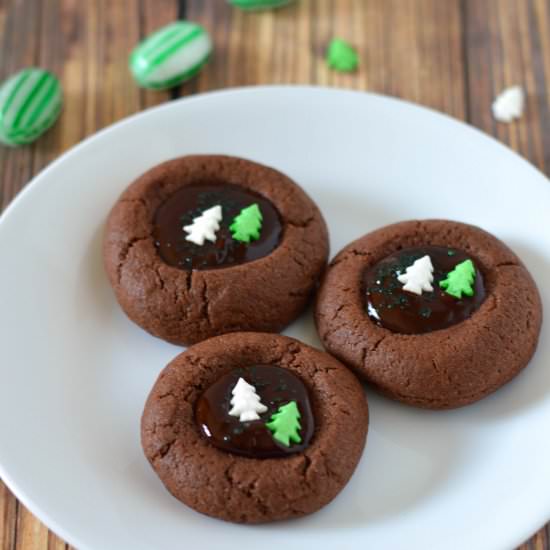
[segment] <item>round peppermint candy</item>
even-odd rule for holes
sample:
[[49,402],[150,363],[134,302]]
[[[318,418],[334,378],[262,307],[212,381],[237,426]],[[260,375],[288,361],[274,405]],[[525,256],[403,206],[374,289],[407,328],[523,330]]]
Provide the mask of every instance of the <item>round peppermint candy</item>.
[[60,82],[52,73],[39,68],[28,68],[22,70],[9,78],[0,86],[0,141],[11,146],[27,144],[35,140],[55,123],[61,110],[63,98]]
[[177,85],[195,76],[206,62],[212,50],[212,43],[209,35],[201,25],[187,21],[178,21],[161,28],[149,36],[134,49],[130,56],[130,68],[134,77],[140,86],[153,89],[166,89]]

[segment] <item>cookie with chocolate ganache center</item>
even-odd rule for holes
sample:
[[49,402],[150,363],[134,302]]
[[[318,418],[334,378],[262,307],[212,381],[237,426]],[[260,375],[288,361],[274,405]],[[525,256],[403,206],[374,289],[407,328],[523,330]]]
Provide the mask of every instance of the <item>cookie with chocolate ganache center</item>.
[[301,516],[314,512],[334,499],[350,478],[361,456],[365,444],[368,422],[368,408],[363,389],[355,377],[334,358],[291,338],[265,333],[233,333],[213,338],[195,345],[176,357],[160,374],[146,402],[141,423],[142,446],[148,460],[165,487],[178,499],[199,512],[225,520],[242,523],[259,523]]
[[[481,306],[486,296],[482,273],[474,262],[473,284],[470,295],[455,296],[439,285],[456,266],[471,259],[471,256],[460,250],[453,248],[428,245],[424,246],[399,250],[383,259],[364,271],[362,275],[363,291],[366,301],[366,309],[369,316],[377,325],[387,328],[394,332],[406,334],[418,334],[446,328],[466,320]],[[414,276],[415,264],[425,258],[431,267],[428,287],[419,292],[414,289],[409,289],[404,279],[411,270]]]
[[493,392],[509,381],[527,365],[536,348],[542,321],[541,299],[533,279],[519,258],[499,239],[477,227],[447,220],[422,220],[403,222],[384,227],[357,239],[339,252],[329,266],[318,295],[315,315],[318,332],[326,349],[349,366],[362,378],[388,397],[415,406],[436,409],[454,408],[474,402]]
[[108,218],[104,240],[104,263],[117,300],[130,319],[152,334],[173,343],[187,345],[215,335],[242,330],[280,331],[303,311],[317,285],[328,255],[328,232],[319,209],[297,184],[276,170],[244,159],[214,155],[198,155],[179,158],[156,166],[141,176],[126,189],[115,204]]
[[289,370],[273,365],[252,365],[237,368],[223,376],[202,394],[197,403],[195,415],[199,428],[205,437],[216,447],[236,454],[258,458],[285,456],[305,450],[310,442],[314,429],[314,421],[307,388],[301,380]]

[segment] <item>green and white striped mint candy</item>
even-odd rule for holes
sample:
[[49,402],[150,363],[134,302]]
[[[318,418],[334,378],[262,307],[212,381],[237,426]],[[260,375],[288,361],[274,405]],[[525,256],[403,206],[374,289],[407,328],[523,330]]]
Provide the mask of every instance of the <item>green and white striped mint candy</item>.
[[0,141],[11,146],[27,144],[35,140],[55,123],[61,111],[63,99],[62,89],[59,81],[54,75],[47,71],[39,68],[27,68],[8,78],[0,87]]
[[130,68],[138,84],[143,87],[155,89],[164,89],[172,87],[196,75],[207,61],[212,51],[212,43],[209,35],[201,25],[187,21],[178,21],[161,28],[149,36],[133,50],[130,56]]
[[281,7],[290,4],[293,0],[228,0],[229,3],[241,9],[250,11],[255,10],[271,9]]

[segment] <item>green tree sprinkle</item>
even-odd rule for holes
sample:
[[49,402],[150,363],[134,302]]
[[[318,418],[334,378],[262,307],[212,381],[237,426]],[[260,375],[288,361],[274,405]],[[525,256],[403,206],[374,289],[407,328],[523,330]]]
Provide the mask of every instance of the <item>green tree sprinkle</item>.
[[234,239],[241,242],[248,243],[252,240],[258,240],[260,236],[263,218],[261,211],[257,203],[253,203],[253,204],[241,210],[241,212],[234,218],[232,223],[230,226],[230,230]]
[[327,51],[326,58],[328,66],[337,71],[342,72],[352,72],[357,69],[359,62],[358,54],[351,44],[340,38],[335,38],[330,41]]
[[270,422],[266,423],[266,427],[273,433],[273,438],[289,448],[291,440],[294,443],[300,443],[302,440],[298,432],[301,428],[299,420],[301,416],[295,400],[290,402],[279,407],[278,411],[271,416]]
[[473,285],[475,278],[475,267],[471,259],[468,259],[458,264],[457,264],[453,270],[447,274],[447,277],[439,282],[439,286],[444,289],[446,293],[456,298],[461,299],[463,294],[470,297],[474,295],[474,290]]

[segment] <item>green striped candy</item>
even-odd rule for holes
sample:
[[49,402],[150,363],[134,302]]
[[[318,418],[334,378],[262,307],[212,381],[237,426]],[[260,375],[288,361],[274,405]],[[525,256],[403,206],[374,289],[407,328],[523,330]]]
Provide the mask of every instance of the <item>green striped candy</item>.
[[281,7],[286,5],[292,2],[292,0],[228,0],[230,4],[235,6],[244,10],[256,10],[269,9]]
[[0,141],[7,145],[14,146],[30,143],[35,140],[55,123],[61,111],[63,98],[60,82],[54,75],[40,68],[27,68],[8,78],[0,87]]
[[187,21],[179,21],[161,28],[148,37],[134,49],[130,56],[130,68],[138,84],[143,87],[155,89],[164,89],[172,87],[196,75],[207,61],[212,49],[212,43],[210,37],[204,28],[198,24]]

